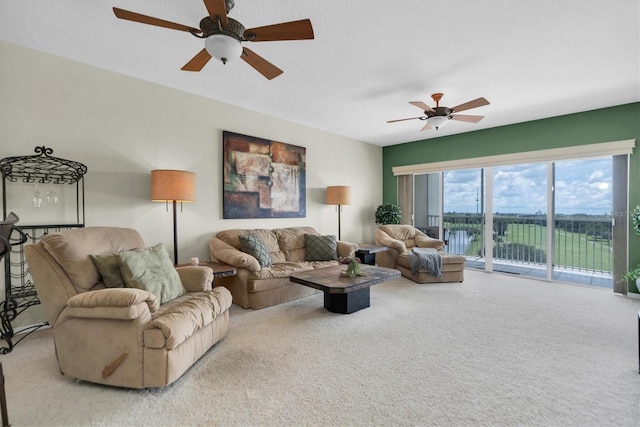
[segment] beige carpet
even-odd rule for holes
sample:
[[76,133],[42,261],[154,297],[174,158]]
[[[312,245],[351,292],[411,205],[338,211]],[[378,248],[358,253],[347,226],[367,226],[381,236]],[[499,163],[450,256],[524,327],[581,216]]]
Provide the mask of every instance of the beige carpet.
[[372,287],[370,308],[346,316],[325,311],[321,294],[259,311],[244,310],[233,306],[231,332],[177,382],[166,389],[141,391],[116,389],[74,381],[59,374],[49,331],[38,331],[1,359],[5,372],[10,422],[14,426],[49,425],[129,425],[148,426],[209,425],[466,425],[640,426],[640,376],[638,372],[638,318],[640,300],[616,296],[608,291],[467,270],[464,284],[418,284],[401,279]]

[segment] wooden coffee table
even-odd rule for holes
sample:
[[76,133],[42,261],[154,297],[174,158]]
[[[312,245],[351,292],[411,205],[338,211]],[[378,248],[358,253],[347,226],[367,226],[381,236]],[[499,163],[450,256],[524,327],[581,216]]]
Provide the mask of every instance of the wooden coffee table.
[[324,291],[324,306],[328,311],[345,314],[349,314],[370,306],[370,286],[400,277],[400,272],[393,269],[364,265],[360,266],[361,271],[365,272],[367,276],[345,277],[340,273],[346,271],[347,265],[339,265],[318,269],[295,273],[289,277],[292,282]]

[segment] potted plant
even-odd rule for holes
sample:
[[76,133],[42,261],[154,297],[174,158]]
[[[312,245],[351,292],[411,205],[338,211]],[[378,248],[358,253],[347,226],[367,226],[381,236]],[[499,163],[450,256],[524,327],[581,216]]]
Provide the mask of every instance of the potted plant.
[[401,210],[399,206],[395,204],[391,203],[386,203],[381,205],[376,209],[375,216],[375,222],[378,224],[400,224],[401,216]]
[[[640,206],[636,206],[631,213],[631,217],[633,225],[634,230],[637,235],[640,235]],[[637,283],[640,276],[640,263],[634,269],[630,270],[627,274],[623,276],[624,279],[629,280],[633,280]]]

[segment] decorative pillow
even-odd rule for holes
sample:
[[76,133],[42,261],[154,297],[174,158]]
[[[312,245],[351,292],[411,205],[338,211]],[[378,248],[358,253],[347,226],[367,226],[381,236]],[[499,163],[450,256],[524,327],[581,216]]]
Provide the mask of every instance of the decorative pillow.
[[272,259],[270,254],[265,244],[254,234],[248,235],[239,235],[240,247],[241,251],[253,256],[257,259],[261,267],[266,267],[272,265]]
[[108,255],[89,255],[99,273],[105,286],[109,288],[122,288],[126,287],[117,258],[114,254]]
[[338,259],[337,252],[337,245],[336,236],[330,235],[324,236],[320,236],[309,234],[305,234],[305,261],[323,261],[336,260]]
[[160,305],[186,293],[178,274],[168,253],[161,243],[156,246],[144,249],[139,249],[121,252],[115,255],[120,267],[124,281],[128,287],[140,289],[148,291],[154,294],[160,303]]

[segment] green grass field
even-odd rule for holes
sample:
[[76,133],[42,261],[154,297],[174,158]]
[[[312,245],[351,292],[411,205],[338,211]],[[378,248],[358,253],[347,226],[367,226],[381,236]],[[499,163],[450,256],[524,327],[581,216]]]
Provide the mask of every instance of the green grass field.
[[[554,265],[582,269],[608,272],[612,272],[611,247],[607,240],[598,240],[588,236],[584,233],[574,233],[556,228],[554,238],[555,246],[554,250],[555,254]],[[541,225],[509,223],[505,235],[499,237],[503,243],[511,243],[527,245],[546,252],[547,238],[547,227]],[[476,239],[472,240],[466,250],[466,255],[477,256],[482,245],[481,238],[478,234]],[[455,228],[464,230],[478,229],[479,224],[456,224]],[[452,223],[449,227],[453,228]]]

